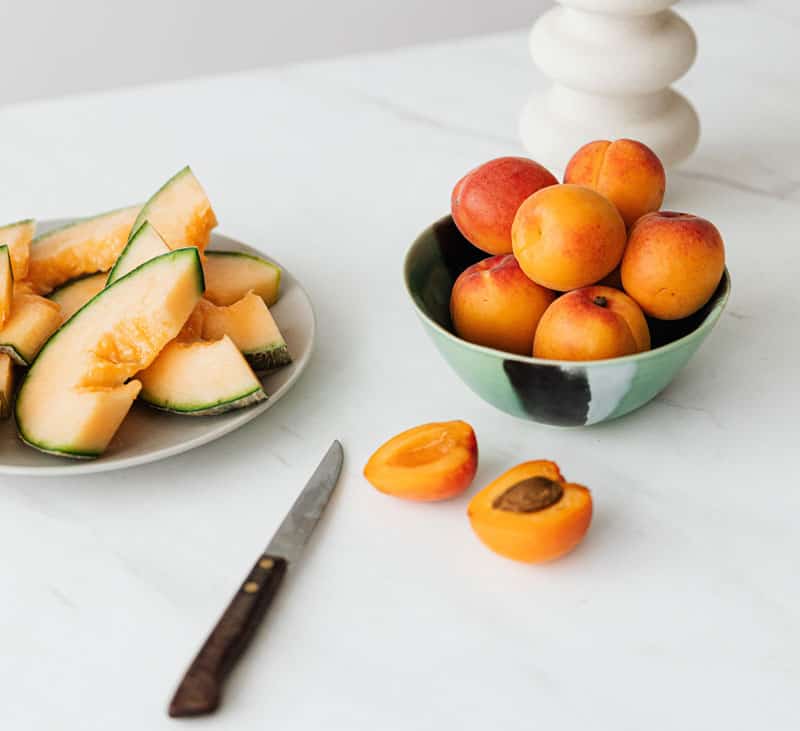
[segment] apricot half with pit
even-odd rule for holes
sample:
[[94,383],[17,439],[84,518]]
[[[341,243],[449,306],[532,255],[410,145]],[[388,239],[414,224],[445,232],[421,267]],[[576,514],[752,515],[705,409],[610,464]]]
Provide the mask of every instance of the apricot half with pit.
[[506,472],[477,494],[469,503],[468,514],[473,529],[479,538],[488,548],[505,557],[527,563],[539,563],[559,558],[576,547],[588,531],[593,511],[591,493],[586,487],[566,482],[555,462],[540,460],[523,463]]
[[364,476],[377,490],[396,497],[418,501],[435,501],[448,499],[462,493],[471,483],[476,473],[478,462],[478,451],[476,438],[472,426],[462,421],[450,421],[425,424],[402,432],[385,443],[371,456],[364,469]]

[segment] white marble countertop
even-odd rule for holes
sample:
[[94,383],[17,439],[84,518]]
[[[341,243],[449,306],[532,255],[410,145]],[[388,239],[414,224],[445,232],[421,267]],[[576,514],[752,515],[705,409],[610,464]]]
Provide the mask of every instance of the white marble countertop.
[[[522,151],[516,135],[517,113],[539,78],[527,57],[525,32],[376,55],[16,106],[0,110],[0,220],[85,214],[130,202],[188,161],[211,193],[222,231],[276,255],[305,284],[318,308],[319,347],[305,377],[274,409],[232,436],[182,456],[130,471],[69,479],[0,478],[0,728],[156,731],[176,727],[164,714],[168,698],[194,652],[334,436],[343,440],[348,458],[339,490],[305,557],[231,681],[219,715],[191,722],[196,728],[309,730],[492,729],[798,729],[800,630],[798,443],[800,322],[800,46],[796,39],[800,17],[787,3],[718,3],[684,8],[701,38],[698,62],[680,86],[696,104],[704,126],[700,149],[669,180],[667,206],[701,213],[717,223],[726,239],[734,291],[726,315],[685,371],[654,403],[627,418],[588,430],[555,430],[507,417],[472,395],[439,358],[416,319],[401,283],[401,259],[417,231],[447,210],[451,185],[466,169],[493,156]],[[366,457],[385,437],[416,423],[453,418],[468,419],[478,432],[482,461],[473,492],[507,467],[530,458],[555,458],[569,478],[592,487],[597,508],[593,526],[582,548],[553,566],[529,567],[499,559],[477,542],[465,516],[467,496],[440,505],[411,505],[379,495],[360,476]]]

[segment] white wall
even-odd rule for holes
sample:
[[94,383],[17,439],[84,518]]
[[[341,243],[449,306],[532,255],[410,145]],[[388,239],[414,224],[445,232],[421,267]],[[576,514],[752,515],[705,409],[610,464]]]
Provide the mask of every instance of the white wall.
[[4,30],[0,47],[0,104],[46,96],[242,69],[356,51],[388,48],[412,43],[526,26],[551,3],[547,0],[31,0],[0,0],[0,21]]

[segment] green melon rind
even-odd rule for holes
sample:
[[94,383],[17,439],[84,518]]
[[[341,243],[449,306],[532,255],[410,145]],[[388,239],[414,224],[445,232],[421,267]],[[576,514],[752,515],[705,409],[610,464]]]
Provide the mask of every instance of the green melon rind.
[[[276,291],[280,294],[280,289],[282,272],[281,268],[277,265],[261,257],[251,254],[239,251],[219,250],[205,250],[206,257],[215,256],[236,257],[250,259],[270,268],[277,272],[276,287]],[[270,305],[275,303],[266,303]]]
[[0,226],[0,237],[2,234],[2,232],[25,225],[35,225],[36,220],[32,218],[27,218],[29,219],[24,219],[11,223]]
[[292,359],[289,353],[288,348],[285,342],[279,342],[254,351],[241,351],[254,371],[259,372],[271,371],[282,367],[291,363]]
[[[57,456],[64,456],[72,458],[89,459],[100,457],[102,452],[79,451],[67,446],[38,443],[27,436],[19,419],[18,406],[21,401],[26,384],[33,374],[36,364],[50,346],[61,333],[74,326],[79,319],[80,314],[101,298],[107,296],[109,292],[113,292],[115,286],[144,269],[162,261],[167,258],[176,258],[184,256],[194,256],[196,260],[196,270],[198,290],[200,294],[206,289],[200,256],[196,247],[186,247],[181,249],[177,249],[158,257],[149,260],[117,280],[110,286],[105,288],[74,313],[72,317],[50,336],[31,363],[28,371],[18,391],[15,407],[15,418],[18,434],[21,440],[28,445],[42,452]],[[4,352],[4,346],[0,345],[0,352]],[[9,353],[13,359],[14,354]]]
[[19,352],[13,344],[7,343],[0,343],[0,353],[4,353],[10,356],[13,361],[18,365],[27,367],[30,366],[32,361],[30,362]]
[[106,284],[107,287],[121,277],[116,275],[124,264],[127,257],[134,251],[138,237],[142,232],[147,224],[164,244],[165,250],[170,250],[166,243],[155,228],[147,220],[143,220],[138,226],[138,218],[131,230],[131,234],[125,247],[118,257],[115,263],[109,272]]
[[90,278],[103,276],[105,272],[95,272],[93,273],[88,273],[71,279],[56,288],[45,297],[56,302],[60,302],[58,295],[64,293],[64,291],[81,282]]
[[108,211],[92,216],[75,220],[44,232],[33,238],[30,243],[31,246],[35,246],[43,242],[51,236],[77,226],[111,216],[137,206],[135,206],[125,206]]
[[129,237],[129,242],[148,218],[150,208],[154,202],[158,200],[162,192],[178,182],[186,175],[193,175],[191,167],[187,165],[169,179],[146,201],[134,222]]
[[138,398],[152,408],[173,414],[191,416],[212,416],[221,414],[234,410],[244,408],[263,401],[268,398],[262,387],[258,386],[246,392],[223,400],[211,403],[199,404],[171,404],[167,402],[159,402],[142,390]]

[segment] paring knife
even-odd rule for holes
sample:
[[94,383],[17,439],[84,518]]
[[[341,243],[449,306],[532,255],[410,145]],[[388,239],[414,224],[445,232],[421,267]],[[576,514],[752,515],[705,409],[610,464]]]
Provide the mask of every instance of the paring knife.
[[258,559],[193,661],[177,689],[169,707],[169,715],[173,717],[198,716],[213,712],[219,706],[224,680],[248,645],[258,625],[275,596],[288,567],[298,559],[321,516],[337,483],[343,463],[343,448],[337,440],[330,448],[292,507],[264,552]]

